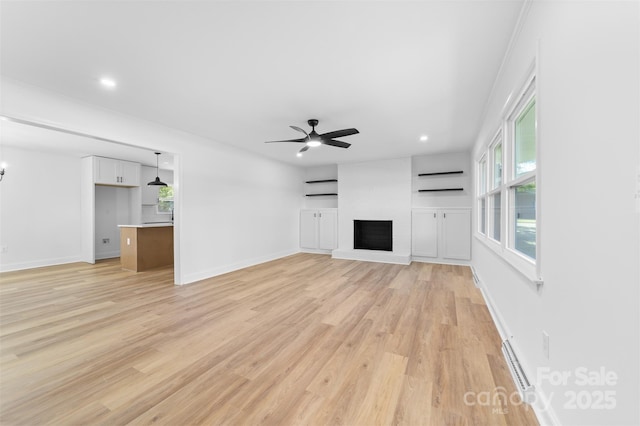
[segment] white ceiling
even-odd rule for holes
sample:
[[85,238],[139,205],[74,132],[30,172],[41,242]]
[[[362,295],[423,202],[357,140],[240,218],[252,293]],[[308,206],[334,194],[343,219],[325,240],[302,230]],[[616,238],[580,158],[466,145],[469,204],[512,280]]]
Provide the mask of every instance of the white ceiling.
[[173,170],[174,166],[173,154],[163,153],[156,159],[155,153],[151,150],[125,145],[116,141],[111,142],[88,136],[73,134],[63,131],[59,131],[7,120],[1,120],[0,125],[0,140],[3,145],[20,147],[24,149],[43,151],[68,155],[80,158],[93,155],[132,161],[153,167],[157,164],[160,169]]
[[[8,77],[71,96],[96,105],[167,125],[293,164],[313,165],[371,160],[469,149],[479,128],[485,106],[522,5],[522,0],[394,1],[48,1],[1,2],[1,73]],[[340,139],[353,144],[348,150],[324,146],[310,149],[303,158],[295,158],[299,144],[264,144],[263,141],[301,137],[289,125],[307,128],[308,118],[319,118],[318,133],[353,127],[361,133]],[[102,76],[110,76],[119,82],[116,90],[105,90],[97,83]],[[429,135],[428,143],[418,141],[421,134]]]

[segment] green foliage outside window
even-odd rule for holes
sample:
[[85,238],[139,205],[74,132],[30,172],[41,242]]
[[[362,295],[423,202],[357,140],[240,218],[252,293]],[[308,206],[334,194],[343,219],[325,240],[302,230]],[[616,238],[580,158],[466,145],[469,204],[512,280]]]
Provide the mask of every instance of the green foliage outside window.
[[171,213],[174,207],[173,192],[173,186],[167,186],[165,187],[160,187],[158,194],[158,213]]

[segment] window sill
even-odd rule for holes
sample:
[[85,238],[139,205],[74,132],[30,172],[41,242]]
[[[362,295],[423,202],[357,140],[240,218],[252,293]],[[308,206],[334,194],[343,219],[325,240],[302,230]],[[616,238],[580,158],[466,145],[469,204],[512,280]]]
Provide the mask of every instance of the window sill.
[[475,238],[491,250],[506,263],[519,273],[526,279],[536,285],[538,289],[544,284],[543,280],[538,276],[535,263],[529,260],[507,248],[504,247],[499,243],[480,233],[476,232]]

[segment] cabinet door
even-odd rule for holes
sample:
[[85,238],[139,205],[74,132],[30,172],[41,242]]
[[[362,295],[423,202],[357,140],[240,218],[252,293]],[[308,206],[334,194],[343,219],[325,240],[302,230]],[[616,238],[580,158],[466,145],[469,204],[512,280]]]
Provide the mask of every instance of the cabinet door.
[[118,183],[117,173],[118,163],[117,161],[112,159],[99,157],[94,157],[94,182],[97,184],[113,185],[117,185]]
[[132,162],[118,160],[100,157],[94,157],[94,182],[97,184],[133,187],[140,185],[140,164]]
[[438,257],[438,212],[434,209],[421,209],[412,211],[412,255],[417,256],[434,257]]
[[470,260],[471,254],[471,215],[470,210],[443,210],[443,242],[444,248],[442,257],[450,259]]
[[118,167],[119,171],[119,184],[122,185],[131,187],[140,186],[140,164],[132,162],[124,161],[119,161]]
[[318,245],[317,222],[318,219],[316,210],[301,210],[300,215],[300,244],[301,248],[317,249]]
[[318,248],[332,250],[337,248],[337,210],[320,210],[318,213]]

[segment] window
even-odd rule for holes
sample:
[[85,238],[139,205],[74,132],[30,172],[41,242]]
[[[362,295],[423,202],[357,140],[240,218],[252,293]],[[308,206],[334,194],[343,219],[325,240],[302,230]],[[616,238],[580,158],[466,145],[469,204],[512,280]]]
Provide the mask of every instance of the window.
[[502,218],[501,211],[501,193],[497,191],[491,198],[492,211],[491,212],[492,221],[491,232],[492,230],[491,236],[495,241],[500,242],[501,238],[501,222]]
[[480,200],[480,221],[479,223],[480,227],[480,231],[482,234],[486,234],[486,197],[482,197]]
[[535,100],[532,99],[526,107],[518,116],[515,122],[514,153],[515,151],[515,178],[529,172],[535,170],[536,166],[535,124]]
[[157,213],[162,214],[172,214],[174,209],[173,190],[173,186],[164,186],[159,188],[158,195]]
[[539,196],[539,186],[537,156],[537,131],[535,85],[535,76],[530,76],[520,95],[507,111],[498,131],[477,160],[478,180],[478,232],[477,237],[531,279],[539,280],[540,273],[538,259],[539,255],[539,242],[537,200]]
[[479,216],[478,229],[481,234],[486,235],[498,242],[500,241],[502,223],[501,225],[502,198],[501,193],[503,155],[502,154],[502,133],[500,130],[494,138],[489,148],[489,155],[484,155],[479,163],[478,174],[478,195]]
[[482,196],[486,193],[487,171],[487,165],[486,158],[481,159],[480,167],[479,192]]
[[486,220],[486,211],[487,207],[486,202],[486,194],[487,172],[487,166],[486,157],[483,157],[480,161],[479,165],[478,174],[478,190],[479,198],[478,196],[479,208],[479,215],[478,228],[480,233],[486,234],[486,229],[487,225]]
[[501,141],[495,145],[493,149],[493,184],[492,189],[499,188],[502,182],[502,162],[503,164],[502,155],[502,143]]
[[509,119],[508,124],[511,128],[513,152],[512,171],[510,178],[507,183],[510,192],[509,205],[511,212],[509,223],[510,236],[509,247],[518,253],[532,260],[536,259],[537,232],[536,213],[536,129],[535,100],[532,89],[526,91],[522,99],[517,105]]
[[512,221],[513,231],[513,248],[519,252],[532,259],[536,259],[536,218],[535,203],[536,189],[535,182],[527,182],[527,183],[513,187],[512,193],[514,216]]

